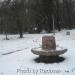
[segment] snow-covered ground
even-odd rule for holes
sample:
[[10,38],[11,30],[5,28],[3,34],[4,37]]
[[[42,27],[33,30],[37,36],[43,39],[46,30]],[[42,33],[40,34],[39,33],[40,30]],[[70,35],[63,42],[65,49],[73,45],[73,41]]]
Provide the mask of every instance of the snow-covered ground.
[[[51,34],[24,34],[24,38],[20,39],[19,37],[18,39],[19,35],[8,35],[8,36],[10,40],[5,40],[5,35],[0,35],[0,75],[64,75],[62,74],[67,75],[74,75],[75,73],[75,29],[71,30],[63,30],[61,32],[57,32],[55,36],[56,40],[56,43],[59,45],[68,49],[67,53],[64,54],[59,57],[57,61],[57,59],[52,61],[49,58],[48,60],[50,61],[45,60],[48,62],[46,62],[42,60],[41,61],[38,55],[34,55],[31,51],[32,48],[41,46],[41,42],[42,36],[47,35],[53,35]],[[70,35],[66,35],[66,32],[69,31],[70,31],[71,34]]]

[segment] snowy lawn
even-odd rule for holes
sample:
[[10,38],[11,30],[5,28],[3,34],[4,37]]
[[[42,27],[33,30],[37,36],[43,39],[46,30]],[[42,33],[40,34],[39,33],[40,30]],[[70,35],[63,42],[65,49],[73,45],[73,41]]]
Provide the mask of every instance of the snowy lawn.
[[[75,73],[75,30],[73,29],[74,30],[63,30],[60,32],[56,33],[55,37],[56,39],[56,43],[59,45],[68,49],[68,52],[63,55],[60,56],[60,57],[53,60],[51,59],[42,60],[38,55],[34,55],[31,51],[32,48],[41,46],[41,40],[43,35],[53,35],[51,34],[24,34],[24,38],[20,39],[18,35],[10,35],[8,36],[10,40],[5,40],[5,36],[4,35],[0,35],[0,75],[64,75],[62,74],[67,75],[74,75]],[[66,32],[69,31],[70,31],[71,34],[70,35],[66,35]]]

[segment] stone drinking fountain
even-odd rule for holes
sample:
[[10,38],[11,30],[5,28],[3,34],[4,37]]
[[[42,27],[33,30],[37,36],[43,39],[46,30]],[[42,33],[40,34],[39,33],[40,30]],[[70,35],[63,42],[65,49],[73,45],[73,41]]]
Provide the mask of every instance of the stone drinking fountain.
[[53,36],[43,36],[42,39],[42,47],[38,47],[34,48],[31,49],[32,53],[36,54],[37,55],[47,57],[48,56],[49,57],[53,57],[58,56],[65,53],[66,51],[67,53],[67,49],[59,46],[57,45],[56,44],[55,37]]

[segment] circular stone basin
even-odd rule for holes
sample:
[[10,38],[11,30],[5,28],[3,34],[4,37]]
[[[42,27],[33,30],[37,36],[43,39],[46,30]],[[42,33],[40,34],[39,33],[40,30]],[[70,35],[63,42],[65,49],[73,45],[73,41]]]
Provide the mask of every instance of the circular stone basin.
[[67,53],[67,49],[66,49],[62,47],[56,46],[56,48],[57,49],[53,50],[42,49],[42,47],[33,48],[31,49],[32,53],[37,54],[35,55],[46,56],[57,56],[65,53],[66,51]]

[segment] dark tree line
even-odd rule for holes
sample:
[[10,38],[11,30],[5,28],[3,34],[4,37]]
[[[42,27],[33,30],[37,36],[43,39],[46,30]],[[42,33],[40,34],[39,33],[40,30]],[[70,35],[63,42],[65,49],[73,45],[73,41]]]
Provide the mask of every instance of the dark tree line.
[[74,2],[71,0],[5,0],[2,2],[0,2],[0,33],[4,33],[6,34],[6,38],[7,38],[7,34],[11,33],[14,34],[19,33],[21,39],[23,37],[23,33],[25,32],[36,33],[42,32],[40,31],[45,30],[48,32],[51,32],[53,29],[53,23],[55,27],[55,28],[59,30],[60,32],[61,28],[70,28],[75,27],[74,24],[75,24],[74,20],[75,20],[74,16],[75,17],[74,13],[75,14],[74,10],[75,8],[74,4],[75,2]]

